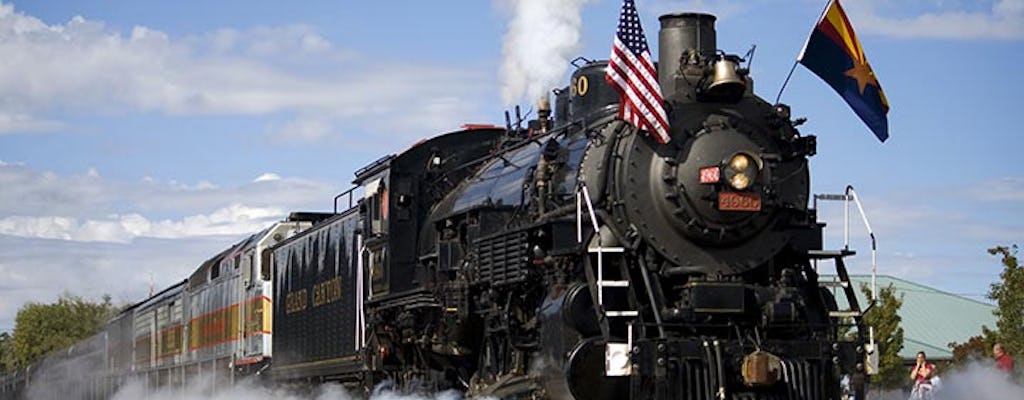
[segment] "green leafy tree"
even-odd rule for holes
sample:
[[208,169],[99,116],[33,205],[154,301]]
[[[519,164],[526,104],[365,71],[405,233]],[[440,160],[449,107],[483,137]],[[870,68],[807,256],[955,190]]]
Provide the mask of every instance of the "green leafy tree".
[[990,357],[992,344],[998,340],[995,338],[996,332],[992,331],[986,327],[982,326],[982,335],[973,336],[963,343],[952,342],[947,345],[952,351],[952,358],[949,367],[955,369],[968,365],[970,362]]
[[111,303],[110,297],[105,295],[101,302],[94,302],[65,293],[54,304],[27,303],[18,311],[15,321],[15,329],[3,351],[3,364],[11,368],[21,368],[41,359],[52,351],[65,348],[96,333],[117,310]]
[[[900,324],[901,320],[898,312],[903,303],[903,296],[896,296],[896,289],[892,284],[879,290],[876,303],[864,315],[864,320],[867,325],[874,328],[874,334],[878,349],[879,359],[879,373],[872,378],[872,386],[883,389],[890,389],[899,388],[905,385],[907,372],[903,366],[899,353],[903,349],[904,331]],[[865,296],[870,298],[870,288],[866,285],[862,285],[861,289]]]
[[995,339],[1000,342],[1008,353],[1017,357],[1024,353],[1024,269],[1020,265],[1017,257],[1018,245],[1007,246],[1000,246],[988,250],[989,254],[1000,256],[1004,268],[1000,276],[1001,282],[991,284],[988,298],[996,302],[997,308],[994,313],[997,319],[996,326]]
[[9,345],[10,347],[11,337],[8,332],[2,332],[0,335],[0,374],[7,372],[9,369],[5,362],[5,355],[8,351]]

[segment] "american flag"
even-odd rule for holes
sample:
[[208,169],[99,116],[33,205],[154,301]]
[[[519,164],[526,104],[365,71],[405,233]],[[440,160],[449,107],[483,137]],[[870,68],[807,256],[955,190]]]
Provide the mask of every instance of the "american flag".
[[666,143],[670,141],[668,118],[663,106],[663,98],[661,94],[656,72],[636,8],[633,0],[624,0],[605,79],[620,92],[620,102],[619,117],[652,134],[654,139],[660,143]]

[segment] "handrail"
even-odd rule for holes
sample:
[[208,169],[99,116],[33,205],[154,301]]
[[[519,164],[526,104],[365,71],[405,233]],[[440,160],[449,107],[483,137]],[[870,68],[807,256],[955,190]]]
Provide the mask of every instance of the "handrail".
[[[872,228],[857,194],[852,185],[847,185],[843,195],[825,194],[816,194],[813,198],[813,205],[816,210],[818,199],[844,201],[844,250],[849,250],[850,234],[850,202],[852,201],[856,206],[869,236],[871,243],[871,265],[870,304],[868,308],[873,307],[877,300],[877,290],[876,286],[877,270],[877,240]],[[875,349],[874,331],[873,327],[869,325],[868,330],[871,349]]]
[[844,201],[844,250],[850,250],[850,209],[849,205],[851,201],[856,205],[871,241],[871,300],[873,303],[877,297],[876,285],[877,265],[877,240],[872,228],[857,194],[852,185],[847,185],[843,195],[829,194],[815,194],[813,197],[813,208],[817,210],[817,200]]
[[[582,184],[577,194],[577,237],[578,243],[582,243],[583,240],[582,235],[582,221],[579,221],[579,218],[582,214],[581,196],[578,194],[582,193],[582,198],[585,199],[591,223],[595,233],[600,231],[597,223],[597,219],[588,190],[585,184]],[[598,233],[598,248],[601,249],[601,239]]]
[[[860,214],[863,222],[868,232],[871,243],[872,266],[871,279],[871,301],[873,302],[877,300],[876,284],[877,266],[876,262],[877,258],[877,244],[875,235],[857,195],[852,185],[847,185],[845,192],[846,196],[851,199],[855,203]],[[849,200],[845,204],[846,231],[845,236],[845,249],[849,250]]]
[[[598,257],[597,258],[597,281],[599,285],[603,280],[603,255],[604,251],[601,238],[600,230],[597,219],[588,190],[585,184],[581,184],[577,196],[577,235],[578,243],[583,243],[582,230],[582,221],[581,198],[580,193],[582,193],[582,200],[585,200],[592,227],[596,236]],[[597,298],[598,306],[603,307],[603,288],[597,287]]]
[[339,194],[334,197],[334,206],[333,210],[334,214],[338,214],[338,199],[344,196],[348,195],[348,203],[349,203],[348,207],[351,208],[353,204],[353,198],[352,194],[355,190],[362,186],[353,186],[353,187]]
[[[592,203],[587,186],[582,183],[576,194],[577,204],[577,210],[576,214],[577,222],[577,242],[583,244],[582,229],[582,203],[585,199],[593,230],[594,229],[597,241],[598,263],[598,281],[603,281],[603,258],[604,250],[599,227],[597,221],[597,216]],[[652,290],[647,268],[643,264],[643,258],[637,259],[641,264],[641,273],[651,306],[657,308],[657,303]],[[661,316],[656,311],[653,313],[660,337],[665,338],[665,333]],[[599,305],[603,306],[603,297],[602,288],[599,287],[597,291]],[[629,333],[632,334],[632,325],[630,325]]]

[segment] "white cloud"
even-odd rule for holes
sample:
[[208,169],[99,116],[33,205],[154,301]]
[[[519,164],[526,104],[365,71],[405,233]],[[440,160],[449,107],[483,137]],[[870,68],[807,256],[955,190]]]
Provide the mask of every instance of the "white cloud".
[[105,242],[128,243],[137,237],[144,237],[169,239],[200,236],[239,235],[259,231],[277,220],[283,219],[287,216],[285,210],[274,208],[249,207],[237,204],[210,213],[188,216],[178,220],[164,220],[152,221],[139,214],[111,215],[101,219],[84,220],[79,218],[55,216],[13,216],[0,219],[0,234],[21,237],[53,239],[88,242]]
[[10,133],[43,132],[53,131],[65,127],[65,124],[58,121],[46,120],[41,120],[27,114],[19,113],[7,113],[0,109],[0,134]]
[[109,195],[112,190],[104,188],[101,179],[87,174],[62,176],[49,172],[36,171],[24,164],[0,164],[0,188],[0,213],[9,215],[13,214],[30,215],[45,205],[48,211],[65,215],[73,212],[94,209],[102,209],[101,204],[113,202]]
[[247,184],[219,186],[211,182],[185,183],[148,178],[133,182],[112,181],[94,168],[79,173],[65,174],[34,170],[30,165],[0,160],[0,293],[0,330],[12,328],[15,310],[27,301],[52,301],[62,291],[95,298],[105,293],[113,295],[116,301],[133,302],[145,297],[152,278],[157,290],[183,279],[203,261],[241,239],[287,216],[287,212],[298,209],[326,210],[330,208],[330,198],[337,190],[323,183],[286,177],[268,171]]
[[305,117],[292,120],[276,131],[272,132],[272,136],[286,140],[293,140],[311,142],[318,140],[326,136],[332,132],[332,127],[330,123],[322,118],[311,118]]
[[27,164],[0,161],[0,241],[0,311],[0,330],[12,329],[15,310],[27,301],[52,301],[62,291],[95,298],[107,292],[120,302],[136,302],[146,295],[151,279],[158,290],[184,278],[204,260],[244,237],[286,217],[288,211],[299,209],[328,209],[331,196],[336,190],[322,183],[286,177],[268,172],[245,184],[220,187],[204,180],[192,185],[149,178],[134,182],[110,181],[93,168],[79,174],[60,174],[35,170]]
[[[321,115],[321,119],[304,119],[288,126],[281,134],[317,139],[329,133],[332,119],[363,120],[388,127],[412,126],[407,117],[417,122],[440,99],[454,99],[460,115],[474,114],[490,80],[470,69],[389,61],[386,57],[364,57],[336,47],[309,26],[261,27],[245,30],[223,29],[193,36],[173,37],[160,31],[138,25],[126,35],[102,22],[76,17],[64,24],[48,25],[37,18],[17,12],[11,4],[0,6],[0,59],[0,132],[18,133],[59,129],[62,123],[38,117],[54,110],[96,113],[153,112],[175,115],[220,114],[245,115],[291,112],[302,115]],[[464,121],[445,113],[446,120],[429,119],[430,126],[417,125],[417,130],[451,128]]]
[[[943,187],[931,190],[918,190],[862,196],[861,200],[871,224],[877,241],[877,267],[879,273],[892,275],[942,287],[957,287],[956,292],[983,293],[988,283],[998,279],[998,269],[985,269],[987,256],[985,248],[1024,236],[1024,226],[1019,218],[1014,218],[1020,211],[1013,207],[993,208],[975,198],[962,195],[967,191],[962,188]],[[850,247],[859,254],[845,262],[852,273],[869,273],[871,269],[871,243],[856,207],[851,205],[851,232]],[[841,248],[844,242],[842,202],[819,202],[818,221],[828,223],[825,233],[825,246],[828,250]],[[977,272],[976,276],[962,276],[965,271]],[[831,263],[826,263],[826,270],[832,271]],[[950,276],[960,277],[959,281]]]
[[94,242],[81,242],[8,236],[0,236],[0,292],[0,331],[12,329],[16,310],[28,301],[51,302],[63,291],[97,300],[104,294],[110,294],[116,304],[125,304],[139,301],[148,295],[151,283],[156,291],[183,280],[204,261],[242,239],[244,235],[210,236],[174,239],[137,238],[130,243]]
[[62,217],[85,221],[105,221],[109,215],[160,214],[181,218],[241,204],[249,207],[291,210],[298,209],[326,209],[330,198],[338,189],[324,183],[266,173],[250,182],[239,185],[221,186],[206,180],[191,184],[147,178],[136,182],[113,181],[104,179],[94,168],[82,174],[60,175],[52,172],[38,171],[25,164],[0,163],[0,217],[24,216],[39,217]]
[[[149,178],[137,183],[111,182],[103,179],[95,169],[90,168],[85,174],[64,176],[49,172],[38,172],[25,165],[0,163],[0,199],[0,235],[77,241],[128,242],[138,237],[169,238],[216,235],[236,235],[258,231],[274,221],[286,217],[288,211],[298,209],[326,209],[333,189],[321,183],[292,178],[285,178],[273,173],[262,174],[253,181],[242,185],[222,188],[205,180],[191,186],[172,181],[164,182]],[[152,215],[172,215],[158,217]]]
[[882,6],[892,7],[893,2],[867,1],[845,3],[844,6],[851,15],[857,32],[871,33],[886,36],[906,38],[969,39],[991,39],[1018,40],[1024,38],[1024,0],[999,0],[993,3],[989,10],[979,11],[945,10],[935,11],[907,17],[895,17],[883,16],[876,9]]
[[[978,6],[969,11],[964,9],[964,2],[937,1],[897,2],[884,0],[843,1],[843,7],[850,16],[857,33],[907,38],[952,39],[989,39],[1012,40],[1024,39],[1024,0],[999,0],[989,3],[990,7]],[[710,13],[717,16],[720,20],[747,13],[753,10],[768,7],[776,9],[784,2],[764,0],[757,1],[713,0],[649,0],[655,16],[683,11],[692,11]],[[794,6],[824,7],[825,2],[785,2],[786,7]],[[894,16],[912,7],[931,7],[930,11],[918,12],[908,15]]]
[[1024,202],[1024,177],[1003,177],[984,182],[976,186],[971,188],[967,191],[972,198],[982,201],[991,202]]
[[279,175],[272,173],[264,173],[259,176],[252,181],[254,182],[277,181],[281,180],[281,177]]
[[218,186],[210,182],[206,181],[200,181],[196,186],[197,191],[198,190],[207,190],[216,189],[219,187]]

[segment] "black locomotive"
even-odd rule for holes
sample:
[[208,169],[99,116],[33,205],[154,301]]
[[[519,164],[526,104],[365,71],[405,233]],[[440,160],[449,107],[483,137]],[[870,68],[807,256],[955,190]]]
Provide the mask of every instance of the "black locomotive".
[[[606,62],[589,62],[574,73],[570,85],[557,92],[554,120],[544,105],[528,129],[474,129],[436,137],[394,157],[384,158],[358,172],[356,183],[366,188],[361,205],[293,238],[315,263],[302,262],[286,244],[275,252],[277,271],[273,369],[278,379],[336,379],[369,385],[387,379],[405,388],[458,388],[472,395],[520,398],[596,399],[839,399],[840,375],[848,375],[858,391],[864,390],[863,331],[853,296],[854,313],[838,313],[831,292],[820,288],[813,259],[832,259],[845,281],[844,253],[821,250],[821,226],[809,204],[808,157],[815,155],[815,137],[800,135],[786,105],[768,103],[756,95],[742,58],[716,51],[713,15],[680,14],[661,16],[659,80],[669,109],[672,141],[663,146],[616,117],[619,94],[604,82]],[[343,275],[344,292],[366,293],[337,311],[289,306],[288,296]],[[320,338],[292,327],[311,317],[336,326]],[[857,334],[840,338],[841,315],[853,316]],[[339,349],[320,354],[317,345],[295,346],[304,340],[322,341]],[[319,354],[313,357],[284,356],[281,349],[303,349],[293,354]]]
[[[292,215],[292,224],[255,238],[216,259],[236,260],[225,268],[260,266],[261,273],[239,273],[243,289],[265,279],[274,289],[252,304],[272,303],[273,328],[268,330],[262,307],[237,307],[249,314],[224,314],[220,331],[203,328],[209,317],[186,315],[172,339],[176,364],[137,367],[117,375],[157,373],[159,385],[189,371],[202,342],[227,343],[252,336],[273,339],[259,357],[234,357],[210,363],[214,369],[227,365],[237,374],[259,374],[285,386],[335,381],[367,391],[384,381],[404,390],[458,389],[472,396],[539,399],[840,399],[840,377],[846,376],[861,399],[866,379],[864,356],[866,330],[842,260],[852,251],[822,251],[822,228],[809,202],[808,158],[816,153],[815,136],[800,135],[786,105],[768,103],[753,93],[753,83],[740,57],[717,51],[713,15],[688,13],[661,16],[659,80],[671,123],[671,141],[662,145],[617,117],[619,94],[604,81],[606,62],[589,62],[576,70],[569,85],[557,91],[554,114],[543,104],[529,126],[477,127],[428,139],[400,154],[385,157],[356,172],[357,200],[340,213]],[[820,287],[814,260],[832,260],[852,309],[840,311],[831,292]],[[245,335],[230,330],[244,320]],[[258,369],[241,365],[250,358]]]

